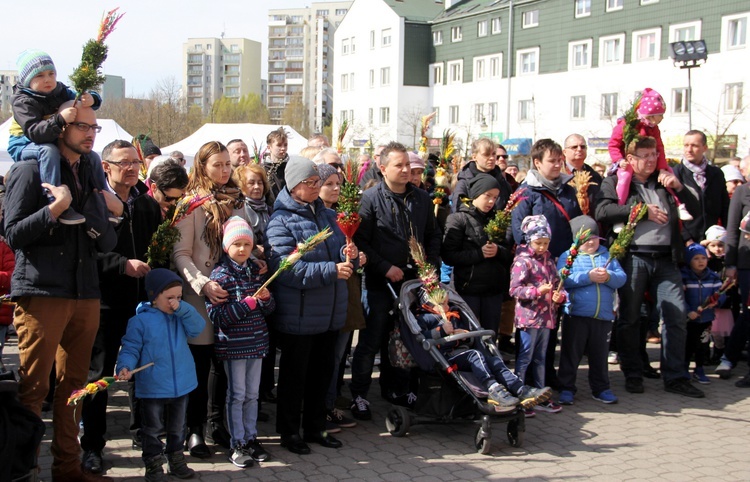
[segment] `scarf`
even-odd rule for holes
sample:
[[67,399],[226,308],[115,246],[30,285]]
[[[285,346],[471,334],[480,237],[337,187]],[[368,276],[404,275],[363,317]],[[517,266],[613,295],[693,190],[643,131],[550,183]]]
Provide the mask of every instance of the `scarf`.
[[548,179],[535,170],[530,170],[527,175],[527,176],[531,175],[538,181],[541,186],[546,188],[556,195],[558,194],[564,183],[563,182],[564,178],[570,179],[572,176],[562,174],[555,179],[552,180]]
[[[231,215],[233,210],[241,207],[242,198],[239,189],[227,186],[210,191],[210,196],[202,205],[206,215],[206,224],[201,239],[209,246],[211,259],[218,259],[222,251],[223,225]],[[201,193],[195,192],[196,198]]]
[[699,186],[701,191],[705,191],[706,182],[706,178],[705,171],[707,167],[708,163],[705,155],[698,166],[689,161],[684,160],[682,164],[690,171],[693,173],[694,179]]

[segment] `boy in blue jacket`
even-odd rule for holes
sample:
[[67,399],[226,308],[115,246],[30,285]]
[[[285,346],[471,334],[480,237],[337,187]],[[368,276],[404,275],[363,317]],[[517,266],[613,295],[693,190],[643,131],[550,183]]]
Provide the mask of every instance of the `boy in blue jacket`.
[[691,357],[695,356],[695,367],[692,378],[703,385],[711,382],[704,373],[704,354],[707,350],[710,339],[711,324],[715,317],[714,307],[724,302],[726,295],[718,293],[722,285],[721,277],[715,272],[708,268],[708,259],[706,249],[699,244],[695,243],[685,248],[685,260],[687,264],[681,270],[685,294],[687,321],[686,354],[685,358],[686,372],[689,365]]
[[[576,373],[584,353],[588,352],[589,368],[589,383],[594,399],[608,404],[617,403],[617,398],[610,389],[607,360],[609,343],[608,339],[615,316],[614,303],[616,290],[625,284],[628,277],[616,259],[611,260],[607,266],[609,255],[608,249],[600,245],[598,226],[593,218],[583,215],[572,219],[570,223],[572,232],[577,233],[582,228],[591,230],[592,237],[582,245],[571,269],[571,274],[564,280],[564,286],[569,295],[564,307],[560,363],[558,375],[562,389],[560,393],[559,404],[572,406],[576,390]],[[558,271],[565,266],[569,251],[565,251],[558,260]]]
[[[141,302],[136,311],[136,315],[129,320],[127,329],[117,361],[116,371],[120,380],[130,380],[134,369],[153,362],[153,365],[137,373],[136,396],[141,400],[142,420],[143,460],[146,467],[145,481],[167,481],[162,467],[163,459],[162,453],[166,452],[170,473],[179,478],[192,478],[195,472],[187,466],[183,451],[185,439],[185,420],[188,394],[198,386],[194,361],[186,339],[199,336],[206,322],[191,305],[182,301],[182,280],[178,275],[166,269],[159,268],[150,271],[145,277],[145,288],[150,302]],[[166,451],[158,437],[165,430],[163,419],[167,421],[166,434]]]

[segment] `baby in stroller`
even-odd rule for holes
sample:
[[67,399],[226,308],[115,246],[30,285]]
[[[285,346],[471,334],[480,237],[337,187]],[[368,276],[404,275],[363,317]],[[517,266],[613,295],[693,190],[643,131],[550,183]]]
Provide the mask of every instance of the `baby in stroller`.
[[[471,372],[486,389],[488,393],[487,403],[494,405],[497,413],[510,413],[519,405],[525,409],[530,408],[549,399],[551,395],[550,387],[534,388],[526,385],[506,366],[501,357],[491,354],[483,342],[475,338],[457,340],[438,346],[449,363],[455,364],[459,371]],[[411,309],[425,339],[438,339],[461,333],[467,333],[472,330],[472,326],[458,307],[451,302],[449,291],[445,301],[442,305],[443,317],[439,310],[430,300],[423,288],[419,288],[418,300]]]

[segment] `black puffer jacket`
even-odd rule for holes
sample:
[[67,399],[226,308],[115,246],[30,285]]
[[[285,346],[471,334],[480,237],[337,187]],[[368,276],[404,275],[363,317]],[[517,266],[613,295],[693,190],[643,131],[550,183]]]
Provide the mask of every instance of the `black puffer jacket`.
[[148,189],[140,180],[135,187],[138,191],[138,196],[133,202],[131,210],[124,202],[123,220],[119,228],[117,243],[113,252],[99,254],[98,265],[102,298],[102,305],[114,310],[125,310],[129,313],[134,313],[139,302],[147,300],[143,278],[134,278],[125,274],[125,267],[128,259],[137,259],[145,262],[147,249],[152,237],[162,220],[159,204],[147,194]]
[[496,256],[491,258],[485,258],[481,249],[488,242],[488,238],[484,231],[486,225],[495,215],[494,209],[485,215],[475,207],[462,204],[457,212],[449,215],[446,224],[441,253],[443,260],[454,268],[454,279],[456,288],[459,294],[478,295],[492,295],[500,293],[507,293],[509,284],[509,276],[507,266],[510,257],[509,252],[504,246],[500,246]]

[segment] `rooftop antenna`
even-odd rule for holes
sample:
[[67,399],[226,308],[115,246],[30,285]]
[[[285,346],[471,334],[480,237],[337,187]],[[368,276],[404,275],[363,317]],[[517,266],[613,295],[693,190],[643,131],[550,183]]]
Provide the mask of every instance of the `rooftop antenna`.
[[225,22],[223,25],[223,29],[221,33],[220,37],[223,39],[225,35],[225,30],[226,30],[225,26]]

